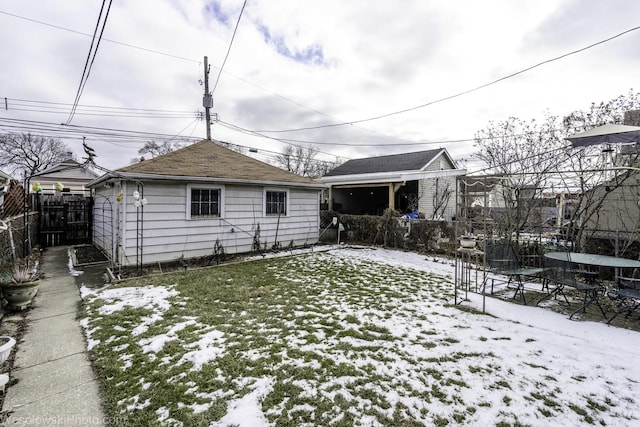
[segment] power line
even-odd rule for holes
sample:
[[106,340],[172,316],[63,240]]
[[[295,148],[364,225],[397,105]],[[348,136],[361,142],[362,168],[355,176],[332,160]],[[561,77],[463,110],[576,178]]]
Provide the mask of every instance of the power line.
[[[176,135],[159,133],[99,127],[68,125],[61,125],[56,123],[19,119],[14,119],[2,118],[0,121],[0,127],[13,129],[30,132],[34,131],[45,132],[58,137],[66,138],[70,135],[85,134],[103,136],[134,143],[150,139],[161,139],[174,138]],[[193,138],[194,141],[202,138]],[[4,121],[9,124],[3,124]]]
[[[600,44],[607,42],[632,31],[636,31],[639,27],[635,27],[626,31],[596,43],[583,48],[552,59],[547,60],[518,72],[470,90],[459,94],[416,107],[389,114],[389,115],[396,114],[414,109],[419,108],[454,97],[494,84],[500,81],[525,72],[542,65],[585,50]],[[360,144],[307,141],[292,139],[283,139],[271,138],[286,143],[302,143],[351,146],[366,146],[370,147],[377,146],[425,145],[438,144],[448,144],[456,142],[471,142],[477,140],[477,138],[438,141],[420,142],[409,142],[405,144],[392,143],[376,144]],[[146,51],[193,62],[199,62],[192,60],[161,52],[103,38],[103,40]],[[49,24],[39,21],[0,11],[1,13],[52,27],[89,36],[86,34]],[[272,94],[292,103],[320,114],[322,114],[333,119],[333,117],[319,111],[310,108],[277,94]],[[292,130],[274,131],[267,130],[261,131],[252,131],[243,128],[237,127],[238,129],[242,129],[252,135],[267,137],[264,135],[260,135],[259,132],[282,132],[295,131],[296,129]],[[261,87],[241,78],[233,76],[262,90],[267,90]],[[242,10],[235,28],[237,30],[242,14]],[[302,128],[297,130],[315,129],[313,128]],[[228,56],[231,47],[231,43],[226,55]],[[334,126],[332,125],[326,125],[315,128]],[[344,124],[353,124],[358,122],[349,122]],[[220,68],[219,79],[223,68]],[[234,38],[236,32],[234,29]]]
[[[221,124],[229,129],[241,132],[249,135],[261,137],[272,140],[284,143],[288,145],[296,145],[286,141],[282,139],[261,134],[232,124],[221,121],[217,122]],[[317,150],[317,152],[325,155],[334,156],[333,154]]]
[[241,18],[247,2],[247,0],[244,0],[243,4],[238,17],[231,39],[224,59],[219,71],[211,93],[213,94],[217,87],[220,77],[225,65],[231,50]]
[[[307,106],[284,96],[269,90],[259,85],[225,70],[225,73],[246,84],[254,87],[284,101],[312,112],[326,117],[332,120],[338,121],[342,120],[329,114]],[[139,50],[164,56],[189,62],[197,63],[201,63],[200,61],[165,52],[160,51],[110,39],[102,37],[103,41]],[[89,37],[93,35],[86,33],[26,17],[4,11],[0,11],[0,13],[20,19],[46,26],[64,31]],[[388,136],[374,130],[365,128],[360,126],[354,125],[356,127],[373,134],[381,136]],[[213,65],[213,67],[218,69],[222,74],[222,69]],[[218,74],[218,79],[221,77]],[[256,132],[263,132],[259,130]]]
[[496,84],[524,73],[541,66],[587,50],[615,39],[629,33],[640,29],[640,25],[617,34],[584,47],[538,63],[476,87],[466,90],[432,101],[416,106],[372,117],[346,122],[283,130],[261,130],[261,132],[270,133],[277,133],[301,131],[357,124],[376,120],[416,110],[459,97]]
[[[351,147],[375,147],[398,146],[410,146],[433,145],[438,145],[442,146],[455,143],[480,141],[496,139],[498,137],[492,136],[444,140],[424,141],[409,141],[405,143],[400,143],[396,142],[390,143],[371,143],[357,144],[349,142],[340,142],[318,141],[304,140],[284,138],[278,138],[263,134],[258,131],[254,131],[220,120],[217,122],[226,127],[247,134],[252,135],[287,143],[291,143],[317,145],[342,146]],[[522,137],[529,136],[532,132],[517,134],[510,134],[509,137]],[[563,132],[564,128],[555,128],[557,129],[545,130],[545,132],[554,131]]]
[[[98,111],[94,112],[84,112],[81,110],[75,110],[74,116],[78,115],[91,116],[109,117],[132,118],[158,118],[162,119],[173,118],[189,118],[198,117],[200,114],[196,112],[185,114],[142,114],[106,113]],[[46,109],[22,108],[18,107],[19,108],[13,107],[12,111],[23,111],[39,113],[58,114],[68,114],[68,110],[62,111],[58,110]]]
[[[110,0],[103,20],[102,16],[106,0],[103,0],[97,21],[89,51],[85,63],[83,72],[73,105],[66,124],[69,124],[72,120],[75,114],[76,109],[91,71],[103,34],[111,7],[112,0]],[[100,31],[96,41],[96,36],[102,20],[102,23]],[[94,42],[95,44],[95,50],[94,47]]]
[[[82,107],[100,109],[111,110],[134,111],[154,112],[169,113],[188,113],[191,111],[183,110],[173,110],[153,109],[139,108],[121,107],[103,106],[84,104],[78,104],[78,107]],[[34,104],[57,105],[67,107],[73,104],[66,103],[43,101],[12,98],[6,98],[6,100],[14,102],[28,104]]]
[[[131,48],[140,50],[181,60],[196,63],[200,63],[200,61],[195,60],[164,52],[131,44],[106,38],[101,40],[108,42]],[[93,36],[90,34],[56,25],[11,13],[4,11],[0,11],[0,14],[11,16],[20,19],[46,26],[60,30],[90,37]]]

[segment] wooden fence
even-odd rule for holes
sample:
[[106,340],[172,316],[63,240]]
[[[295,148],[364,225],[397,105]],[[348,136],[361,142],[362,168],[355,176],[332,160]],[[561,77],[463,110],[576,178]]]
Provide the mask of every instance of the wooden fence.
[[29,253],[32,247],[38,240],[38,216],[37,212],[30,212],[27,217],[29,234],[26,233],[25,221],[25,217],[21,215],[5,218],[0,225],[7,225],[8,229],[0,228],[0,269],[4,266],[12,264],[17,259],[25,258]]

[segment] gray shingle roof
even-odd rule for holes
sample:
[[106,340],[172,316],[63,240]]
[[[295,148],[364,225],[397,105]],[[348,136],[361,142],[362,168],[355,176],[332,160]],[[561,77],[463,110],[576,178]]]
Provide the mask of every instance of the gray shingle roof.
[[350,160],[339,166],[328,173],[324,176],[336,176],[375,173],[409,171],[413,171],[420,170],[434,159],[444,149],[435,149],[426,151],[374,157]]
[[284,183],[311,184],[318,184],[309,178],[297,175],[228,149],[217,143],[207,140],[203,140],[186,147],[155,158],[127,166],[116,171],[121,173],[142,174],[148,174],[179,177],[198,177],[248,181],[264,181]]
[[34,180],[36,178],[41,181],[46,180],[50,180],[54,181],[58,180],[65,181],[69,181],[88,182],[98,177],[98,174],[74,160],[72,159],[68,159],[38,173],[33,175]]

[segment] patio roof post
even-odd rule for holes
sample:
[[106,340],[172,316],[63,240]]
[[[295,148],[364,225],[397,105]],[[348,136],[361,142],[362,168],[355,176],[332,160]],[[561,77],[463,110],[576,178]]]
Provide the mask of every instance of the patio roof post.
[[329,211],[333,211],[333,186],[329,186],[328,193],[328,209]]
[[389,203],[389,209],[395,210],[395,187],[393,183],[389,183],[388,187],[389,191],[389,197],[388,195]]

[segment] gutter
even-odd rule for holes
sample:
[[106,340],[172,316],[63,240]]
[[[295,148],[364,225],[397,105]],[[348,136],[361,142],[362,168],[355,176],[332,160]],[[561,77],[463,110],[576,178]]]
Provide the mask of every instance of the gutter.
[[319,190],[328,188],[327,184],[319,183],[299,183],[283,181],[254,180],[250,180],[227,178],[207,177],[185,176],[160,175],[156,174],[137,174],[123,173],[115,172],[118,174],[108,173],[86,184],[86,187],[91,188],[96,186],[105,181],[115,181],[123,179],[127,179],[143,181],[158,181],[163,182],[167,181],[174,182],[213,182],[229,184],[256,185],[282,186],[291,187],[315,189]]
[[318,180],[328,185],[340,185],[373,184],[378,183],[383,184],[391,182],[400,182],[423,179],[449,177],[467,175],[467,169],[443,169],[445,170],[427,171],[414,171],[394,174],[382,173],[359,174],[355,175],[328,176],[322,177]]

